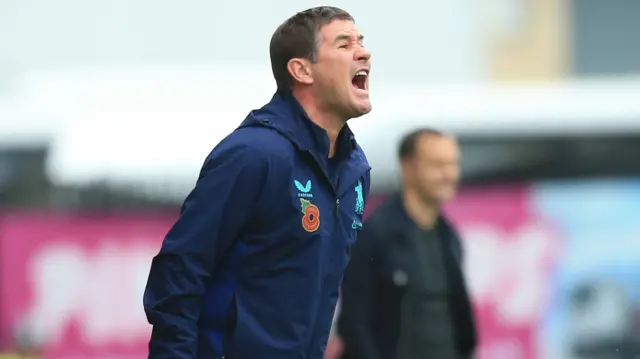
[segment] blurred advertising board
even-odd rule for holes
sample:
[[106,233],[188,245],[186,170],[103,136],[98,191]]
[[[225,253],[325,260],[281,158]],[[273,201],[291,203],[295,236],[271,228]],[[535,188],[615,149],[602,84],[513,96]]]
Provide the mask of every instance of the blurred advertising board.
[[540,321],[546,311],[550,293],[548,284],[553,275],[559,254],[561,241],[552,222],[533,209],[530,186],[515,186],[465,190],[446,208],[457,225],[465,242],[465,270],[468,286],[475,302],[475,311],[479,336],[478,359],[542,359],[538,346],[538,330]]
[[[603,318],[593,315],[584,318],[598,323],[589,323],[572,318],[575,311],[569,299],[575,288],[585,282],[602,280],[618,284],[630,303],[640,303],[640,222],[636,219],[640,210],[640,181],[595,181],[552,183],[465,188],[446,209],[464,237],[467,281],[474,298],[480,338],[477,359],[568,359],[568,349],[579,336],[595,343],[601,333],[585,329],[611,324],[604,332],[611,332],[617,324],[605,310]],[[12,344],[11,339],[18,325],[30,324],[32,338],[44,344],[47,359],[145,359],[150,330],[142,308],[142,295],[151,259],[157,253],[161,240],[174,219],[172,215],[134,214],[77,216],[25,213],[4,213],[0,223],[0,340],[5,348]],[[369,212],[381,198],[371,198]]]
[[11,214],[3,216],[0,229],[0,334],[5,346],[9,345],[17,327],[27,325],[32,340],[43,342],[47,358],[73,359],[144,358],[150,331],[142,307],[142,297],[151,259],[157,252],[162,239],[172,222],[173,216],[124,215],[120,216],[64,216],[40,214]]

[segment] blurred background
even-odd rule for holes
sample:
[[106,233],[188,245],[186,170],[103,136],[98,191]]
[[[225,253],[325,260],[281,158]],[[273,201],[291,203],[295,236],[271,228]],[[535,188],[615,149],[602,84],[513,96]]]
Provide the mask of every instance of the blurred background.
[[[640,0],[398,0],[378,3],[361,0],[337,0],[331,4],[352,12],[373,56],[372,89],[373,113],[350,123],[373,167],[373,195],[367,210],[399,186],[395,150],[400,136],[418,126],[430,126],[455,133],[462,143],[465,180],[461,192],[447,210],[463,232],[467,250],[466,268],[479,319],[481,343],[478,359],[541,359],[636,358],[640,353],[640,53]],[[319,4],[308,0],[265,2],[194,0],[0,0],[0,349],[8,353],[33,350],[32,354],[53,359],[145,359],[149,331],[140,302],[149,266],[208,152],[253,109],[268,101],[275,89],[269,65],[268,43],[273,30],[292,13]]]

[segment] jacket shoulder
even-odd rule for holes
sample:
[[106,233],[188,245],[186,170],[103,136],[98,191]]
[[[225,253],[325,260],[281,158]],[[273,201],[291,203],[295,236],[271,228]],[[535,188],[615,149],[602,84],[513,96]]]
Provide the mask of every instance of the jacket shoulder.
[[390,196],[365,218],[364,228],[375,232],[380,237],[385,237],[402,232],[405,230],[400,212],[401,208],[398,207],[397,198]]
[[386,198],[382,203],[369,214],[366,219],[367,224],[375,226],[380,229],[388,227],[386,225],[389,221],[389,217],[395,217],[396,213],[395,209],[389,202]]
[[289,159],[293,147],[288,140],[276,131],[268,127],[256,126],[249,126],[247,127],[241,127],[235,130],[226,137],[221,143],[228,146],[245,148],[250,154],[267,160],[280,159]]

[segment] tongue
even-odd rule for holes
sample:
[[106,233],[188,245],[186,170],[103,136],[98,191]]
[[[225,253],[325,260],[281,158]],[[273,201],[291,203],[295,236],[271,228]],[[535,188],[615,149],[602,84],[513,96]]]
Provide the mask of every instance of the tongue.
[[353,78],[352,81],[353,86],[359,89],[364,89],[364,82],[365,78],[362,76],[358,75]]

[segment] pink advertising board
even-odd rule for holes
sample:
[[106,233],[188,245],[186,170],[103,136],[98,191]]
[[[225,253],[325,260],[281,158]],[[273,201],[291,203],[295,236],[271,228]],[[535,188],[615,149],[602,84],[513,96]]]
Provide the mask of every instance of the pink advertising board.
[[146,348],[150,331],[142,307],[142,296],[151,258],[157,253],[162,239],[174,218],[170,216],[59,216],[28,214],[3,215],[0,230],[0,335],[6,348],[16,325],[26,321],[31,323],[32,334],[44,340],[46,358],[63,359],[104,359],[108,358],[129,359],[146,358]]
[[469,288],[473,296],[480,340],[476,358],[481,359],[544,359],[543,354],[540,350],[540,324],[543,319],[550,294],[550,281],[560,249],[560,241],[553,226],[535,211],[529,189],[525,186],[483,188],[477,191],[471,189],[463,191],[446,209],[460,230],[465,246],[465,271]]
[[[142,296],[151,260],[174,217],[161,215],[63,216],[40,214],[11,214],[2,216],[0,231],[0,337],[6,347],[16,325],[25,321],[32,322],[34,333],[44,341],[47,359],[145,359],[150,328],[146,321],[142,307]],[[537,349],[539,321],[545,309],[549,279],[559,247],[553,228],[531,209],[528,187],[466,189],[447,207],[447,211],[458,226],[465,240],[468,284],[473,294],[480,333],[479,359],[541,359]]]

